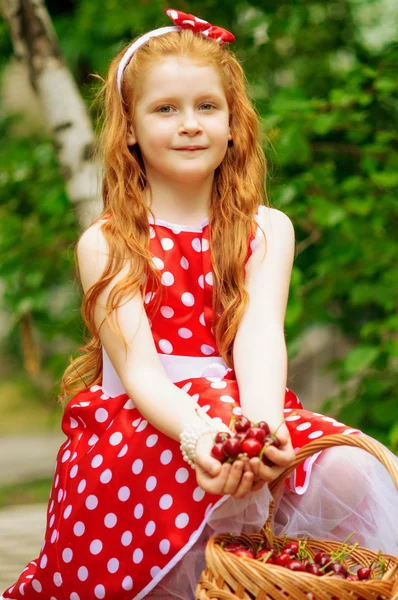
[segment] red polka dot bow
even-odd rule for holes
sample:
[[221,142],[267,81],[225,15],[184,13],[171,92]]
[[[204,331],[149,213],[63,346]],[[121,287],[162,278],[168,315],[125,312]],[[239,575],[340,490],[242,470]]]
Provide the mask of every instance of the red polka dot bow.
[[187,28],[206,37],[212,38],[221,43],[233,43],[235,39],[234,35],[227,30],[217,26],[212,25],[208,22],[193,15],[185,13],[181,11],[173,9],[165,9],[165,13],[170,17],[174,24],[182,28]]

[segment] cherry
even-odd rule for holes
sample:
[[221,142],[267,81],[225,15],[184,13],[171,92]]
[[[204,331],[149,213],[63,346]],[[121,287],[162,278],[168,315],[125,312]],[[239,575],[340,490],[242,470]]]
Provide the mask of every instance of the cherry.
[[239,433],[240,432],[246,432],[251,426],[250,420],[243,416],[242,416],[235,420],[235,431]]
[[[267,563],[274,564],[275,562],[275,557],[276,553],[275,549],[271,548],[264,548],[260,550],[259,550],[256,556],[256,559],[260,559],[262,563]],[[266,560],[265,557],[269,557]]]
[[351,574],[349,574],[346,578],[347,580],[358,581],[359,579],[355,575]]
[[254,555],[253,552],[249,550],[244,548],[237,549],[234,553],[236,556],[250,558],[254,559]]
[[221,462],[226,462],[224,461],[228,458],[227,457],[224,453],[223,444],[219,443],[217,443],[212,447],[211,452],[211,456],[215,458]]
[[315,556],[314,558],[314,562],[318,564],[322,567],[326,564],[332,560],[330,556],[330,555],[325,552],[318,552]]
[[281,444],[277,438],[272,436],[273,435],[267,435],[265,439],[266,444],[272,446],[273,446],[279,449],[281,445]]
[[305,568],[308,573],[318,576],[320,576],[323,574],[321,573],[319,564],[315,563],[314,563],[307,564]]
[[332,571],[336,574],[341,574],[345,577],[349,574],[345,566],[340,563],[336,561],[327,567],[327,571]]
[[242,452],[246,453],[249,458],[255,457],[258,456],[262,448],[263,447],[261,442],[256,439],[250,438],[244,440],[241,445]]
[[225,455],[233,459],[237,458],[241,451],[241,442],[239,439],[235,438],[231,438],[229,439],[223,443],[223,451]]
[[358,569],[357,574],[358,578],[361,580],[363,580],[368,579],[371,573],[371,569],[368,567],[362,567]]
[[274,464],[264,453],[261,459],[263,463],[263,464],[269,467],[271,467],[275,466],[275,462]]
[[231,434],[227,432],[218,432],[214,438],[216,443],[222,443],[226,441],[227,439],[231,438]]
[[256,426],[264,430],[266,435],[268,435],[270,433],[270,429],[268,424],[264,421],[260,421]]
[[287,568],[293,571],[305,571],[305,568],[301,561],[300,561],[297,559],[292,559],[286,566]]
[[291,553],[297,554],[299,550],[299,547],[297,542],[291,541],[289,542],[287,542],[283,548],[283,549],[286,553],[289,550],[291,550]]
[[275,564],[281,566],[285,566],[292,560],[291,555],[282,551],[282,552],[275,557]]
[[266,435],[265,431],[261,428],[257,427],[251,427],[246,431],[246,435],[245,438],[247,439],[251,438],[259,440],[260,442],[264,442]]

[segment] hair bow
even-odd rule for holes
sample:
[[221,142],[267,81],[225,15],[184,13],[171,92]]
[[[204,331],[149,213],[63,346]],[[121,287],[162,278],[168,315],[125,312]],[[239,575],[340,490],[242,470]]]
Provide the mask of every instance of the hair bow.
[[165,9],[165,13],[170,17],[174,24],[182,28],[187,28],[192,30],[197,33],[199,33],[206,37],[212,38],[219,42],[226,43],[233,43],[235,39],[234,35],[227,30],[217,26],[212,25],[208,22],[193,15],[189,14],[173,9]]

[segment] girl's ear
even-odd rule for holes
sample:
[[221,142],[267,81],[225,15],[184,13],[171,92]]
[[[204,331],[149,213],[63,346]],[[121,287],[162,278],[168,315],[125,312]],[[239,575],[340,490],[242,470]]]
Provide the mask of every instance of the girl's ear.
[[127,146],[132,146],[136,144],[138,142],[137,141],[133,125],[130,123],[128,127],[128,129],[126,137]]

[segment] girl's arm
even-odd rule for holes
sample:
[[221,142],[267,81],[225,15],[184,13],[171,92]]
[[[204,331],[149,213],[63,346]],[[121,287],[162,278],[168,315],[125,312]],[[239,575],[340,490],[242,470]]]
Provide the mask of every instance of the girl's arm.
[[265,208],[265,220],[261,224],[266,235],[266,242],[261,234],[260,244],[247,263],[246,286],[250,297],[250,301],[239,326],[233,350],[235,368],[240,394],[240,400],[243,414],[253,421],[266,420],[273,430],[284,420],[283,410],[287,377],[287,352],[284,333],[284,323],[295,249],[295,238],[293,225],[288,216],[276,209]]
[[[114,278],[102,292],[96,303],[94,316],[96,327],[103,345],[127,393],[143,416],[155,427],[178,442],[179,436],[185,422],[197,419],[194,408],[196,404],[189,395],[181,390],[170,381],[159,358],[144,308],[141,295],[139,292],[113,312],[112,316],[117,318],[122,332],[127,343],[127,353],[122,339],[115,333],[105,321],[101,324],[105,316],[105,305],[110,291],[119,280],[126,276],[129,270],[127,266]],[[108,246],[101,230],[101,224],[97,223],[88,228],[80,238],[77,247],[78,265],[82,285],[85,292],[101,277],[107,261]]]

